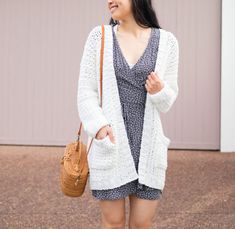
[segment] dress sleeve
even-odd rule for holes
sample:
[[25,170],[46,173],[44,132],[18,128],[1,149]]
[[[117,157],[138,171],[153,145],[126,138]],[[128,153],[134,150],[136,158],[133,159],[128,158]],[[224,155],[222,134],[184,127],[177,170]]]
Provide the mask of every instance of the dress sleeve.
[[178,74],[179,52],[179,46],[177,38],[171,32],[167,32],[169,33],[168,43],[170,48],[168,58],[167,56],[166,68],[165,75],[164,73],[163,80],[164,86],[159,92],[152,94],[149,93],[150,98],[153,103],[159,111],[165,113],[169,111],[176,99],[178,95]]
[[99,100],[97,79],[96,74],[97,74],[96,69],[96,52],[97,42],[99,42],[101,38],[101,26],[95,26],[90,32],[86,40],[81,60],[80,65],[79,78],[78,82],[77,101],[77,107],[80,119],[82,123],[85,132],[91,137],[95,137],[100,128],[110,123],[108,121],[103,113],[102,109],[99,104]]

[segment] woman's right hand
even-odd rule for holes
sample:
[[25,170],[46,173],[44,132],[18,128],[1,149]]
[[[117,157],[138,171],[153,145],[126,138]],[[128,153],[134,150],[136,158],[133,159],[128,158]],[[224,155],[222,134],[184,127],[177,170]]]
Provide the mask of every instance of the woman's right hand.
[[107,125],[101,128],[100,129],[97,133],[95,137],[95,138],[100,140],[104,138],[108,135],[109,135],[110,141],[115,144],[115,139],[113,133],[112,127],[109,125]]

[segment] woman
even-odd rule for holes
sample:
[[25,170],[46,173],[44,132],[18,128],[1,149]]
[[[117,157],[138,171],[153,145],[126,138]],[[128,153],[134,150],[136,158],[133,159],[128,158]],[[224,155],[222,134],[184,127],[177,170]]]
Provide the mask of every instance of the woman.
[[102,214],[102,228],[125,228],[125,197],[129,196],[130,204],[130,211],[129,228],[150,228],[158,203],[162,196],[162,192],[165,184],[165,175],[167,167],[167,151],[171,140],[164,135],[160,118],[160,112],[166,113],[172,106],[178,94],[178,61],[179,49],[177,39],[171,32],[161,29],[152,6],[151,0],[107,0],[108,8],[112,16],[109,25],[105,25],[103,72],[102,107],[100,107],[100,77],[99,73],[100,67],[101,25],[94,27],[89,34],[85,46],[80,65],[80,72],[78,90],[78,112],[84,128],[89,137],[87,146],[91,141],[91,146],[88,156],[90,174],[89,179],[92,195],[99,200]]

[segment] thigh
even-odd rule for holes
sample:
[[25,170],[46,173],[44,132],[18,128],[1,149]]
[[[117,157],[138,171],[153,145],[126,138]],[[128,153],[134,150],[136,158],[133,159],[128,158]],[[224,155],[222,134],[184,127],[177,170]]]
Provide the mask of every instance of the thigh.
[[147,226],[150,226],[153,220],[157,210],[159,202],[159,199],[154,200],[142,199],[134,195],[129,195],[130,205],[130,225],[133,225],[137,227],[148,228]]
[[123,199],[111,200],[99,200],[99,203],[101,211],[102,220],[103,224],[118,225],[124,223],[125,219],[125,198],[121,198]]

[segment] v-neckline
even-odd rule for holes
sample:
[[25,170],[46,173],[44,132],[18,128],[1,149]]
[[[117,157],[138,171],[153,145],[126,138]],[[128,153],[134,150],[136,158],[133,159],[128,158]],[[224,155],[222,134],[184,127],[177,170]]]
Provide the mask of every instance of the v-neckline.
[[120,53],[124,61],[127,66],[129,71],[132,71],[142,59],[147,51],[149,46],[150,45],[153,34],[153,28],[151,28],[151,30],[147,45],[144,50],[140,57],[138,59],[136,63],[131,66],[133,67],[130,67],[130,66],[122,51],[118,41],[114,30],[114,26],[112,27],[114,38],[115,40]]

